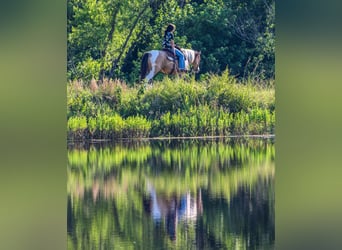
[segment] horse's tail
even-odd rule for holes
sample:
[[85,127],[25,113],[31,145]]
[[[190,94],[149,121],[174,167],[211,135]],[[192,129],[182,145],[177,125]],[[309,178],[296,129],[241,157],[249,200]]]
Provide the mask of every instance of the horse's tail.
[[150,53],[145,53],[142,58],[141,64],[140,75],[140,81],[143,81],[146,76],[149,72],[151,70],[149,66],[148,59],[150,55]]

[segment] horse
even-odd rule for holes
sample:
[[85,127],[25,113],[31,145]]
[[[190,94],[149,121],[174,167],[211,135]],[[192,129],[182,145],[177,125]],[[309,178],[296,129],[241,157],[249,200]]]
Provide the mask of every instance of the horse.
[[[151,84],[153,78],[157,73],[162,72],[163,74],[172,75],[180,74],[181,73],[178,68],[178,60],[172,54],[170,51],[160,50],[152,50],[144,53],[141,63],[140,76],[140,81],[146,81]],[[201,52],[190,49],[180,49],[184,55],[185,59],[185,66],[186,70],[189,70],[191,65],[192,70],[196,73],[198,73],[200,69],[199,66],[201,58]]]

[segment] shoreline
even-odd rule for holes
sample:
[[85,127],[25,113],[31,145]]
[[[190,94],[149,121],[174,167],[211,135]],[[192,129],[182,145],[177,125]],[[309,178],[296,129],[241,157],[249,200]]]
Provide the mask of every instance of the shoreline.
[[188,136],[190,137],[182,136],[178,137],[172,136],[169,137],[165,136],[156,137],[128,138],[119,138],[112,140],[114,139],[98,139],[76,140],[67,140],[68,145],[69,144],[78,143],[93,143],[112,142],[133,141],[140,141],[161,140],[186,140],[197,139],[204,140],[208,139],[210,140],[214,139],[235,138],[255,139],[253,138],[260,139],[273,139],[275,138],[275,134],[265,134],[261,135],[238,135],[216,136]]

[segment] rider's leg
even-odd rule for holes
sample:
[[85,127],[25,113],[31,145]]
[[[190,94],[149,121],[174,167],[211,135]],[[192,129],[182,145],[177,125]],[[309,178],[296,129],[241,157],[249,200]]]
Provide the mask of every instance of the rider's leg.
[[185,59],[183,53],[182,53],[177,49],[175,47],[175,52],[179,59],[179,69],[181,70],[185,70]]

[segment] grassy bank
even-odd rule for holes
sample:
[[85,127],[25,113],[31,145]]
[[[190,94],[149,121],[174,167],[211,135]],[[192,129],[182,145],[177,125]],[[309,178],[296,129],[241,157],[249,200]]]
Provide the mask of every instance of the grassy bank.
[[226,71],[222,76],[212,75],[200,81],[165,78],[162,82],[156,82],[151,89],[145,89],[139,85],[135,87],[128,87],[125,83],[118,80],[114,81],[105,80],[101,83],[94,81],[87,83],[76,81],[67,84],[67,114],[68,140],[129,138],[137,137],[174,136],[222,136],[242,134],[273,134],[275,123],[275,97],[273,84],[267,83],[256,83],[251,81],[239,82]]

